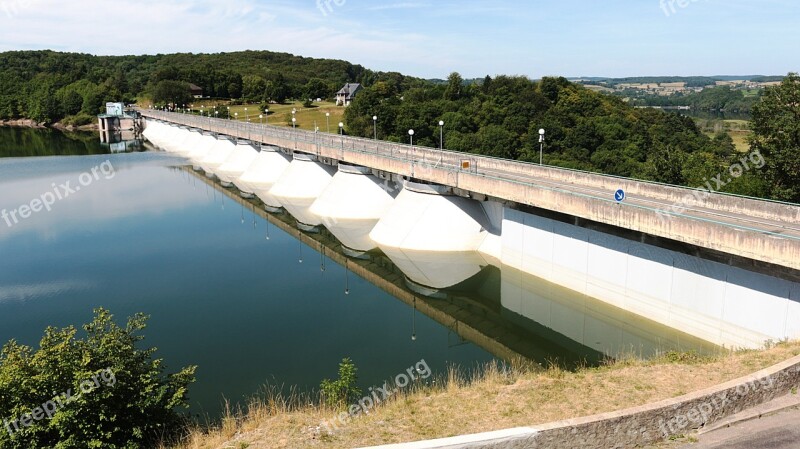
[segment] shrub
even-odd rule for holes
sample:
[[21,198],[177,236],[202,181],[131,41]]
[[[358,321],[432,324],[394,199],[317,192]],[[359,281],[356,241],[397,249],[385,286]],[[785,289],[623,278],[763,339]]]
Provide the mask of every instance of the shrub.
[[164,376],[163,360],[153,359],[156,348],[141,350],[135,346],[144,339],[137,333],[146,327],[147,316],[138,314],[130,318],[124,328],[117,325],[109,311],[97,308],[92,322],[83,326],[85,338],[76,338],[77,331],[73,326],[63,329],[47,328],[37,351],[13,340],[5,345],[0,353],[0,417],[3,426],[0,430],[0,448],[48,447],[53,448],[132,448],[150,447],[158,442],[172,438],[185,427],[184,417],[175,409],[186,407],[188,386],[194,382],[195,366],[187,367],[174,374]]
[[334,381],[325,378],[320,385],[323,400],[327,405],[338,408],[346,406],[347,404],[356,402],[361,397],[361,390],[356,386],[357,380],[357,368],[350,358],[345,358],[339,363],[338,378]]

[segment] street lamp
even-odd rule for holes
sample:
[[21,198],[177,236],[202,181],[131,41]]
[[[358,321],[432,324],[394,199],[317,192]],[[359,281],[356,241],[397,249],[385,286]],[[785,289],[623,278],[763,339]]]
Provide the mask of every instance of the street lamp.
[[267,109],[269,108],[265,109],[264,114],[266,118],[266,122],[268,125],[268,117],[269,109]]
[[260,125],[263,125],[263,115],[260,114],[259,117],[260,121]]
[[330,133],[330,127],[329,123],[330,113],[328,112],[326,112],[326,117],[327,133]]
[[227,108],[227,118],[229,119],[231,118],[230,113],[230,108],[229,106],[225,107]]
[[410,142],[413,152],[413,137],[415,133],[416,132],[412,129],[411,128],[408,132],[408,133],[410,137]]
[[296,122],[297,120],[294,116],[292,119],[292,124],[294,130],[296,127]]
[[443,159],[443,127],[445,123],[445,122],[441,120],[439,121],[440,133],[440,158],[439,163],[440,165]]
[[344,147],[343,130],[344,124],[343,122],[339,122],[340,135],[341,143],[341,156],[343,160],[344,158]]
[[239,122],[238,121],[238,113],[237,111],[234,115],[235,117],[235,121]]
[[378,117],[377,116],[373,116],[372,119],[373,119],[374,127],[374,140],[377,140],[377,121]]
[[540,165],[543,165],[543,147],[545,140],[545,130],[543,129],[539,129],[539,133],[540,153]]
[[246,117],[246,121],[250,122],[249,121],[249,118],[248,109],[246,106],[244,109]]

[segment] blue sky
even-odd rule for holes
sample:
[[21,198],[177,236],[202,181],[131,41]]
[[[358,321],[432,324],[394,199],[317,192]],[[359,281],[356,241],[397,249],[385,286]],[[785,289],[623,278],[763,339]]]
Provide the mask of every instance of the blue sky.
[[111,2],[96,0],[0,0],[0,50],[50,49],[98,54],[147,54],[181,52],[217,52],[250,49],[288,52],[304,56],[343,59],[377,70],[392,71],[429,78],[444,78],[453,70],[467,77],[502,74],[525,75],[535,78],[546,75],[591,76],[784,74],[800,70],[800,0],[535,0],[531,1],[423,0],[370,1],[364,0],[196,0]]

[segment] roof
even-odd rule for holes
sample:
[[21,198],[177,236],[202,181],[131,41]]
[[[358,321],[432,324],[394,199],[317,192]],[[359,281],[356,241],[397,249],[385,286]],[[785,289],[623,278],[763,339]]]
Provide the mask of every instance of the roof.
[[200,91],[204,90],[200,87],[192,83],[189,83],[189,86],[190,90],[195,91],[199,90]]
[[358,83],[347,83],[338,93],[337,91],[337,95],[345,95],[349,96],[355,93],[356,91],[361,89],[363,87]]

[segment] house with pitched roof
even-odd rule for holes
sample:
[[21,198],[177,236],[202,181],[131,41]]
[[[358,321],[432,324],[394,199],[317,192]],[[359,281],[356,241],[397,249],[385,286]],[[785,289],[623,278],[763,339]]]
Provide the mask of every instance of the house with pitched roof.
[[336,95],[336,106],[349,106],[358,93],[362,88],[361,84],[357,83],[347,83]]

